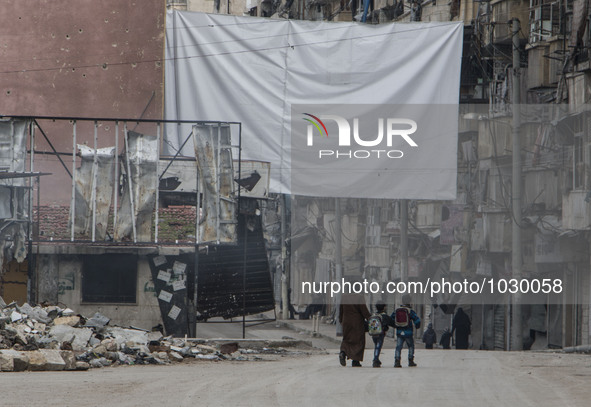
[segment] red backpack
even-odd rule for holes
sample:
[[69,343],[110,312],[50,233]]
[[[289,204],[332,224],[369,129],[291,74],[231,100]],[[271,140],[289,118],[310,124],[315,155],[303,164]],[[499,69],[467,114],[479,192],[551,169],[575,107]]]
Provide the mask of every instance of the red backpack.
[[395,314],[394,323],[397,328],[405,328],[409,326],[410,324],[410,313],[408,308],[404,307],[400,307],[395,310]]

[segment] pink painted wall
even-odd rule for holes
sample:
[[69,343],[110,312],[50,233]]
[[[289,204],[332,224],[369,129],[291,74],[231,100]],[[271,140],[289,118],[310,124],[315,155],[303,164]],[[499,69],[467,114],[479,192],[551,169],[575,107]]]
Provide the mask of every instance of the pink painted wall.
[[[143,118],[157,119],[162,117],[163,95],[163,61],[165,0],[118,1],[112,0],[80,0],[76,1],[50,0],[33,1],[3,0],[0,16],[0,115],[105,117],[122,117],[139,118],[151,99]],[[53,172],[51,176],[43,177],[41,183],[41,198],[44,203],[68,203],[71,189],[70,178],[55,157],[37,155],[34,170]],[[69,123],[41,123],[44,129],[58,151],[72,152],[72,132]],[[101,123],[99,130],[99,148],[114,145],[114,123]],[[78,142],[93,145],[93,129],[91,125],[79,125]],[[41,151],[52,151],[47,143],[38,132],[34,149]],[[71,157],[63,157],[71,170]]]

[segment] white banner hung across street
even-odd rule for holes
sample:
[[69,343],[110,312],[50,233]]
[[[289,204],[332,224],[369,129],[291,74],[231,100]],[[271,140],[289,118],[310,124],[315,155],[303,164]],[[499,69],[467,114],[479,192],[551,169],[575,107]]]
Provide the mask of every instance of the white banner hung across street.
[[[165,118],[176,120],[216,120],[242,123],[242,159],[271,162],[271,192],[296,193],[303,195],[419,199],[451,199],[455,197],[457,155],[457,111],[463,35],[463,23],[399,23],[372,25],[353,22],[319,22],[242,17],[177,11],[170,11],[167,16],[165,85]],[[388,176],[364,178],[363,173],[371,175],[373,170],[365,168],[354,171],[365,153],[360,152],[346,164],[340,155],[339,165],[350,168],[350,182],[346,188],[322,188],[324,162],[316,162],[318,174],[314,188],[292,188],[293,173],[302,163],[298,154],[292,157],[293,135],[314,124],[303,120],[302,113],[314,115],[327,125],[329,142],[337,142],[340,128],[335,120],[322,120],[321,110],[309,111],[306,106],[324,106],[335,115],[340,115],[333,108],[350,104],[340,116],[349,122],[352,145],[326,148],[342,152],[389,148],[387,133],[383,133],[383,148],[378,145],[378,116],[384,114],[384,126],[388,126],[388,119],[412,119],[418,127],[410,137],[417,146],[412,146],[403,137],[395,136],[396,142],[404,141],[404,148],[391,148],[402,152],[403,157],[391,158],[394,168],[388,170]],[[168,153],[174,154],[191,131],[187,126],[167,126],[165,134]],[[183,149],[183,155],[194,155],[190,141]],[[383,112],[384,105],[401,107],[396,111]],[[354,118],[358,118],[358,138],[354,133]],[[373,146],[354,145],[361,138]],[[232,128],[232,137],[237,137],[237,128]],[[411,117],[400,116],[410,111]],[[389,153],[393,157],[401,153]]]

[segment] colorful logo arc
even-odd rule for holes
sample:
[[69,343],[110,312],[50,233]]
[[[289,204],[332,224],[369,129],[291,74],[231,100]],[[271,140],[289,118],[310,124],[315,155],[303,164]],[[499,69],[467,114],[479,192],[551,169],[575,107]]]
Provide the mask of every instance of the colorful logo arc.
[[318,130],[321,136],[323,132],[321,128],[320,128],[318,124],[320,124],[324,130],[324,133],[326,137],[328,137],[328,133],[326,127],[322,121],[317,117],[311,114],[307,113],[303,113],[303,114],[311,117],[317,121],[318,123],[315,122],[307,118],[302,118],[305,120],[309,122],[315,126]]

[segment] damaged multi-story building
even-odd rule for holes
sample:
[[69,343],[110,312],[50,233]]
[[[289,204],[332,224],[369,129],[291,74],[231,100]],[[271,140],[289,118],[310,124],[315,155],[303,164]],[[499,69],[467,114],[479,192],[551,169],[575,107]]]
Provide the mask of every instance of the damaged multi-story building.
[[[512,229],[512,105],[558,105],[521,125],[523,197],[521,230],[522,274],[525,278],[560,278],[567,283],[561,302],[524,305],[521,315],[524,347],[563,347],[590,344],[591,270],[588,233],[591,226],[589,164],[589,54],[588,1],[500,1],[483,2],[369,1],[366,14],[363,1],[185,1],[169,2],[169,6],[194,11],[276,18],[363,22],[369,25],[413,21],[462,21],[465,27],[461,77],[457,196],[454,201],[412,201],[344,199],[338,202],[296,196],[292,210],[294,220],[288,246],[277,225],[289,223],[284,205],[266,201],[269,219],[267,241],[272,243],[275,301],[281,299],[281,277],[290,270],[282,258],[289,252],[302,280],[333,278],[337,264],[345,274],[361,274],[370,279],[395,280],[401,276],[401,217],[408,217],[407,262],[404,272],[410,279],[431,276],[474,279],[483,276],[511,276]],[[3,18],[14,33],[29,30],[31,40],[11,40],[3,50],[2,89],[6,101],[0,114],[26,117],[1,123],[11,144],[2,144],[0,215],[4,252],[2,296],[22,300],[63,302],[83,312],[99,309],[117,322],[148,328],[177,314],[173,297],[159,297],[165,286],[181,288],[183,273],[194,269],[196,262],[198,179],[184,176],[183,166],[195,167],[196,161],[176,156],[180,146],[162,146],[165,151],[150,160],[152,193],[143,203],[130,198],[144,195],[136,182],[141,173],[127,166],[128,135],[138,134],[139,140],[159,137],[170,124],[162,120],[164,8],[155,0],[141,7],[112,2],[90,6],[84,13],[57,5],[43,15],[13,1]],[[463,304],[461,297],[420,300],[422,318],[433,321],[438,331],[448,326],[455,306],[461,303],[473,320],[472,347],[487,349],[521,348],[510,344],[510,306],[504,303]],[[334,309],[331,299],[317,299],[298,293],[298,279],[289,277],[293,302],[302,309],[313,302],[324,302]],[[245,219],[259,210],[253,202],[245,207],[244,225],[237,224],[237,235],[260,230]],[[513,19],[520,21],[518,35],[519,68],[514,67]],[[102,196],[97,188],[98,170],[107,171],[108,187]],[[520,101],[512,100],[515,69],[519,77]],[[263,307],[267,309],[271,292],[265,290]],[[232,309],[239,310],[241,298],[235,297]],[[64,28],[63,21],[69,17],[76,22]],[[337,212],[341,233],[334,233]],[[112,167],[105,168],[103,158],[114,161]],[[141,212],[142,205],[152,206],[152,212]],[[131,211],[126,215],[114,211],[119,207]],[[137,55],[130,62],[119,55]],[[133,270],[125,278],[119,269]],[[239,179],[256,171],[239,172]],[[65,115],[73,120],[53,121]],[[130,117],[152,120],[135,122]],[[338,249],[342,260],[334,261]],[[44,44],[54,52],[44,53]],[[224,315],[221,309],[210,315]]]
[[[460,92],[461,114],[459,119],[457,200],[451,201],[408,201],[408,263],[406,272],[411,279],[423,276],[447,276],[472,279],[484,276],[512,277],[512,249],[517,243],[522,250],[521,274],[525,279],[558,278],[566,283],[560,300],[521,306],[521,325],[523,344],[511,344],[511,306],[504,302],[485,304],[462,304],[473,320],[472,347],[486,349],[510,349],[588,345],[590,340],[591,270],[588,233],[590,227],[589,196],[589,114],[586,105],[589,100],[589,31],[588,1],[453,1],[445,3],[433,1],[370,1],[364,14],[364,2],[298,1],[219,2],[188,1],[175,3],[180,9],[227,14],[329,21],[357,21],[373,24],[414,21],[463,21],[464,41]],[[398,279],[401,272],[400,235],[401,201],[369,200],[342,200],[341,223],[346,242],[341,244],[343,269],[365,274],[367,278]],[[294,236],[290,241],[292,259],[305,279],[313,280],[335,275],[335,202],[300,197],[294,200]],[[520,147],[522,190],[521,243],[512,242],[512,133],[514,104],[525,106],[520,131]],[[462,303],[462,298],[441,298],[423,302],[422,315],[440,330],[449,327],[455,306]],[[318,300],[296,292],[298,281],[291,281],[296,304],[304,306]],[[513,100],[516,76],[519,80],[519,100]],[[519,67],[514,66],[514,48],[518,51]],[[512,31],[518,22],[520,26],[517,35]]]
[[[22,3],[10,2],[2,16],[3,26],[15,33],[3,46],[1,84],[4,99],[0,111],[0,295],[8,301],[67,305],[83,315],[107,313],[115,324],[147,329],[159,326],[171,335],[195,335],[195,321],[218,317],[229,318],[273,309],[274,302],[258,201],[268,198],[268,163],[240,160],[240,123],[216,121],[162,121],[163,91],[164,4],[154,0],[140,6],[111,2],[96,3],[82,10],[55,3],[33,11]],[[166,143],[165,134],[181,128],[193,152],[188,156]]]

